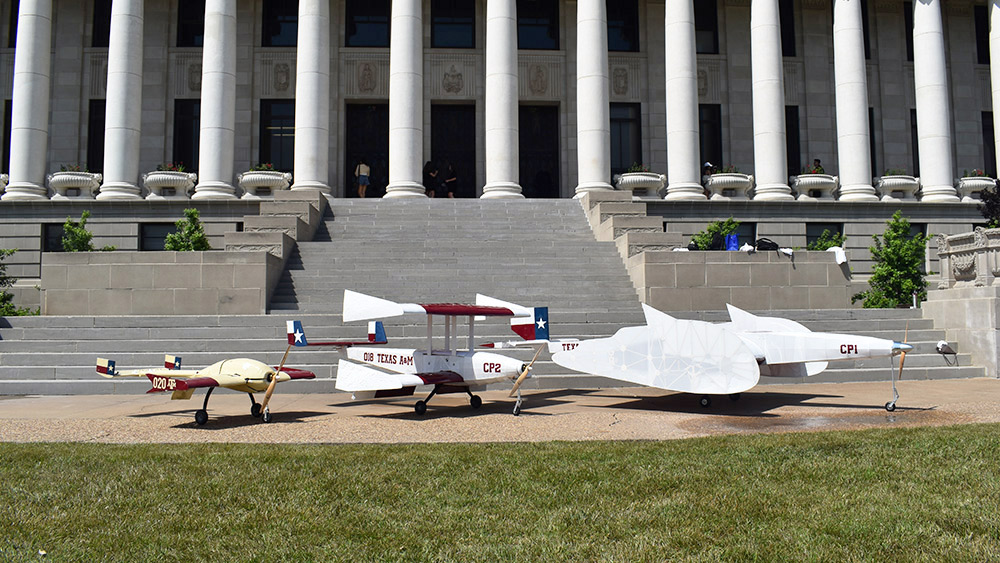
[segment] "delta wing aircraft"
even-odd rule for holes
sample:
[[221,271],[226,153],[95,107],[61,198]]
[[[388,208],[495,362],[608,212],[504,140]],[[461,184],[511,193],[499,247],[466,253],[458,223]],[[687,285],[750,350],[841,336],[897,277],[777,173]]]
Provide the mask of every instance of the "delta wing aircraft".
[[[813,332],[799,323],[788,319],[757,316],[727,304],[731,322],[715,324],[701,321],[677,319],[650,306],[642,305],[647,325],[622,328],[610,337],[579,341],[570,340],[546,341],[555,363],[568,369],[661,389],[702,395],[700,405],[710,407],[712,395],[729,395],[732,400],[738,400],[741,392],[751,389],[757,384],[761,375],[776,377],[800,377],[817,375],[826,369],[829,361],[900,356],[899,371],[900,377],[906,352],[914,348],[909,344],[871,337],[836,333]],[[897,398],[894,373],[890,372],[894,399],[885,404],[886,411],[895,411]],[[527,342],[510,341],[488,344],[496,348],[524,346]],[[480,296],[479,302],[500,306],[505,302]]]
[[[487,384],[504,381],[523,380],[528,374],[534,359],[529,363],[491,352],[474,351],[474,321],[489,317],[524,317],[533,321],[536,309],[514,306],[509,307],[447,303],[431,304],[398,303],[347,290],[344,294],[343,317],[344,322],[386,318],[409,314],[423,314],[427,316],[427,346],[421,349],[372,347],[365,344],[386,344],[386,338],[381,323],[373,323],[375,334],[368,342],[308,342],[299,321],[288,321],[289,344],[297,346],[335,346],[346,352],[347,358],[338,362],[336,389],[353,393],[354,399],[365,399],[413,395],[417,386],[432,385],[433,389],[426,398],[414,404],[416,414],[423,415],[431,398],[438,394],[463,392],[469,395],[472,408],[480,408],[482,400],[474,391],[483,389]],[[433,340],[434,316],[444,317],[444,347],[435,347]],[[467,349],[459,349],[458,317],[468,317]],[[515,415],[520,413],[521,403],[520,390],[513,411]],[[547,322],[547,310],[542,308],[544,315],[542,326]]]
[[[196,425],[203,425],[208,421],[207,407],[208,401],[215,387],[224,387],[249,394],[251,402],[251,414],[266,423],[272,420],[268,405],[277,383],[297,379],[313,379],[316,375],[309,371],[283,367],[291,346],[286,349],[280,365],[275,368],[256,360],[245,358],[222,360],[199,370],[181,370],[181,357],[169,355],[165,357],[164,368],[136,369],[118,371],[113,360],[98,358],[96,371],[106,378],[127,377],[147,377],[153,386],[147,393],[171,391],[171,400],[189,400],[197,388],[208,388],[202,408],[194,413]],[[262,404],[256,401],[253,393],[266,392]]]

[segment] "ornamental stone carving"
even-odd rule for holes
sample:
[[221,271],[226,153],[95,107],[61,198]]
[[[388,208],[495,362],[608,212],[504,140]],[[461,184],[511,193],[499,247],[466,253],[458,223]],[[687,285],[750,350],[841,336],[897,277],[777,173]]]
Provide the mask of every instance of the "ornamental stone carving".
[[375,66],[371,63],[366,62],[358,65],[358,79],[357,77],[358,88],[361,92],[370,93],[375,90],[377,83]]
[[612,76],[613,92],[619,96],[625,96],[629,90],[629,86],[628,69],[621,67],[616,67],[613,71]]
[[281,62],[283,63],[276,63],[274,67],[274,87],[276,91],[283,92],[288,90],[291,83],[291,74],[290,65],[287,63]]
[[455,65],[451,65],[450,69],[444,73],[442,84],[444,90],[449,93],[456,94],[461,92],[464,87],[464,81],[463,74],[458,71]]
[[534,64],[529,67],[529,88],[532,94],[539,95],[545,94],[548,89],[548,76],[547,69],[542,65]]
[[200,91],[202,79],[202,63],[195,63],[188,66],[187,79],[189,91]]
[[937,288],[944,289],[955,287],[984,287],[1000,285],[1000,229],[985,229],[978,226],[974,231],[948,236],[940,235],[935,238],[941,270],[941,280]]

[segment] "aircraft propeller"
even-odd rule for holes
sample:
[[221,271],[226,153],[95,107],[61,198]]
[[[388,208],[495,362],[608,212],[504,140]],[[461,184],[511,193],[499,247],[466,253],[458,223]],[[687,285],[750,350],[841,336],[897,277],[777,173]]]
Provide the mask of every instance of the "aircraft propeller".
[[261,404],[262,420],[263,422],[267,423],[271,421],[271,416],[268,408],[268,404],[276,387],[278,376],[281,372],[289,354],[292,344],[289,344],[282,358],[277,370],[271,380],[266,391],[265,396]]
[[533,365],[537,359],[544,346],[539,346],[534,356],[530,362],[524,366],[522,373],[517,378],[509,395],[509,397],[513,397],[523,382],[527,377]]
[[908,321],[904,333],[904,338],[903,343],[893,342],[893,351],[899,351],[900,357],[898,375],[894,377],[894,371],[891,365],[891,356],[890,359],[890,377],[892,385],[893,395],[893,399],[885,404],[885,409],[889,412],[893,412],[896,407],[896,402],[899,397],[896,387],[896,380],[902,380],[903,366],[905,361],[906,353],[914,348],[908,344]]

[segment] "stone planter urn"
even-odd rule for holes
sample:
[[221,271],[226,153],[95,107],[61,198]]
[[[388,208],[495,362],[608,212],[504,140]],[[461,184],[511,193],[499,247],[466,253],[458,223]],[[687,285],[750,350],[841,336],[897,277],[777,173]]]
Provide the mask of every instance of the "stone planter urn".
[[178,171],[158,170],[144,173],[142,179],[143,186],[150,192],[145,199],[152,200],[184,200],[189,199],[188,192],[194,186],[197,179],[197,174]]
[[244,172],[238,175],[238,184],[245,192],[241,199],[254,199],[271,198],[276,190],[286,189],[290,186],[292,179],[291,173],[276,171],[262,170],[260,171],[250,171]]
[[750,199],[753,185],[753,176],[740,173],[717,173],[704,177],[704,184],[710,200],[714,201],[737,200],[746,200]]
[[803,201],[817,201],[824,200],[831,201],[836,199],[836,191],[839,185],[839,178],[828,174],[802,174],[793,177],[792,188],[799,194],[796,200]]
[[876,183],[875,188],[880,195],[883,202],[889,202],[912,201],[916,200],[916,194],[919,188],[919,180],[913,176],[903,175],[889,175],[885,176],[881,176]]
[[102,174],[77,171],[61,171],[48,174],[47,179],[48,186],[55,192],[51,197],[52,200],[83,199],[93,199],[103,179]]
[[996,180],[992,178],[984,176],[970,176],[959,178],[957,186],[957,190],[962,202],[977,202],[982,200],[981,192],[987,189],[993,189],[996,185]]
[[667,178],[663,175],[651,172],[633,172],[621,174],[615,177],[615,185],[618,190],[627,190],[632,192],[634,198],[647,199],[660,199],[658,192],[662,189]]

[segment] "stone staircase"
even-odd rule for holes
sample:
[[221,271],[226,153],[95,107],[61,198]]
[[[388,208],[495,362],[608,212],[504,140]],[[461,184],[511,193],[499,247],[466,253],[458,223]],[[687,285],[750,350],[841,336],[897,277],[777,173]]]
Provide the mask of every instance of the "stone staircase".
[[[186,367],[201,367],[227,357],[248,356],[277,365],[285,348],[285,319],[301,319],[312,340],[357,339],[366,333],[365,323],[342,324],[340,315],[344,288],[402,302],[472,302],[477,292],[528,306],[549,306],[552,337],[600,337],[643,322],[640,304],[622,262],[621,241],[597,242],[579,200],[331,200],[320,216],[312,242],[300,236],[287,261],[267,315],[97,316],[0,318],[0,394],[143,393],[148,387],[147,380],[104,380],[94,372],[96,356],[115,359],[120,368],[162,365],[164,352],[181,355]],[[793,318],[814,330],[852,332],[900,340],[909,322],[909,341],[918,348],[907,357],[905,379],[983,376],[983,368],[972,366],[968,354],[959,354],[957,366],[949,367],[933,346],[945,336],[914,310],[869,311],[851,310],[770,311],[765,314]],[[331,349],[293,350],[287,365],[316,371],[318,380],[294,382],[283,389],[287,392],[333,392],[339,354]],[[617,386],[614,381],[564,371],[543,355],[525,389]],[[887,380],[888,359],[841,363],[809,381]],[[426,318],[412,315],[386,320],[390,346],[422,346],[425,342]],[[515,339],[505,318],[476,323],[476,342]],[[728,320],[724,311],[677,314],[709,321]],[[263,219],[262,230],[292,230],[273,219]],[[503,351],[528,361],[532,351]],[[635,244],[664,244],[660,238]],[[458,335],[468,332],[461,322]]]

